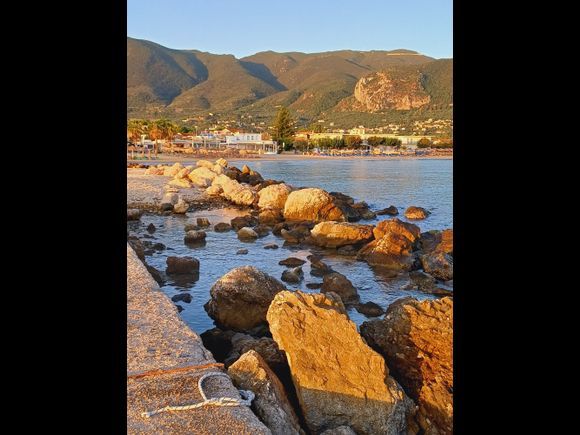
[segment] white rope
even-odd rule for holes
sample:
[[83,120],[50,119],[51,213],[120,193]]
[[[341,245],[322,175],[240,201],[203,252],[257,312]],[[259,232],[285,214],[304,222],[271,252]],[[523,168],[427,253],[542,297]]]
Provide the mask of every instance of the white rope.
[[210,398],[208,399],[203,389],[202,383],[207,378],[213,376],[219,376],[229,378],[227,374],[219,372],[210,372],[202,376],[198,381],[198,388],[203,399],[203,402],[188,405],[178,406],[168,406],[149,412],[143,412],[141,415],[146,418],[149,418],[157,414],[169,411],[179,411],[195,409],[205,406],[250,406],[255,396],[254,392],[247,390],[239,390],[242,399],[230,398],[231,397]]

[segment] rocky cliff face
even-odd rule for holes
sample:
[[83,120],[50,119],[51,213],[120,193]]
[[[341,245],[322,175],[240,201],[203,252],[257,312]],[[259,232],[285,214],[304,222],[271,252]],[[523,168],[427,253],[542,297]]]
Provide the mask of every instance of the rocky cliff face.
[[425,91],[421,83],[421,73],[417,72],[413,74],[405,75],[401,75],[388,71],[381,71],[369,75],[360,79],[357,83],[354,90],[355,104],[356,108],[360,110],[365,110],[373,112],[390,109],[401,110],[408,110],[422,107],[430,102],[430,97]]

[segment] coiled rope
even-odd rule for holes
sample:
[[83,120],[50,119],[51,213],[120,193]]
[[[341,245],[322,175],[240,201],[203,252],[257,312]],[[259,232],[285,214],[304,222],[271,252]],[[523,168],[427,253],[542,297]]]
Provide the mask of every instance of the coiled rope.
[[204,401],[194,404],[179,406],[168,406],[149,412],[143,412],[141,415],[146,418],[149,418],[157,414],[169,411],[181,411],[194,409],[206,406],[250,406],[255,396],[254,392],[247,390],[239,390],[242,399],[231,398],[227,397],[213,398],[208,399],[203,389],[203,381],[209,377],[225,377],[229,379],[227,374],[219,372],[210,372],[203,375],[198,381],[198,389]]

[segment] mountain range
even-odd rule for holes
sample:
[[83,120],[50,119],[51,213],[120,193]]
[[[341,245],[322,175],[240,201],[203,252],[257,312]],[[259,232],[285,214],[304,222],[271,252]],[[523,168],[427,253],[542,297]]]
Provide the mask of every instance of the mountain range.
[[416,119],[434,117],[452,117],[452,59],[435,59],[410,50],[374,51],[359,51],[347,50],[313,53],[264,51],[239,59],[232,55],[213,54],[196,50],[174,50],[149,41],[127,37],[127,102],[128,116],[132,118],[163,116],[177,119],[211,112],[234,116],[249,115],[256,119],[272,118],[279,107],[285,104],[304,124],[322,117],[341,120],[358,119],[363,115],[370,117],[406,117]]

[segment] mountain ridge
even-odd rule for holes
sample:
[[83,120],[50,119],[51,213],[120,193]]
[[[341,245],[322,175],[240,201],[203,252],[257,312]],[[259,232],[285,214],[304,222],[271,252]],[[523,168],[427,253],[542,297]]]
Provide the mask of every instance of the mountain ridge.
[[[428,104],[409,111],[409,115],[417,116],[432,109],[452,114],[452,73],[453,59],[436,59],[408,49],[359,51],[355,50],[339,50],[315,53],[263,51],[239,58],[231,54],[215,54],[194,49],[180,50],[168,48],[154,42],[127,37],[127,108],[129,117],[165,116],[175,118],[203,113],[208,111],[235,115],[245,114],[265,118],[272,117],[280,105],[287,105],[301,121],[309,122],[323,115],[341,112],[342,118],[350,113],[371,113],[361,105],[350,104],[357,84],[362,79],[382,71],[388,71],[402,78],[390,82],[390,93],[404,92],[405,74],[414,79],[420,75],[420,91],[429,95]],[[391,107],[376,103],[373,107]],[[405,99],[404,94],[395,97]]]

